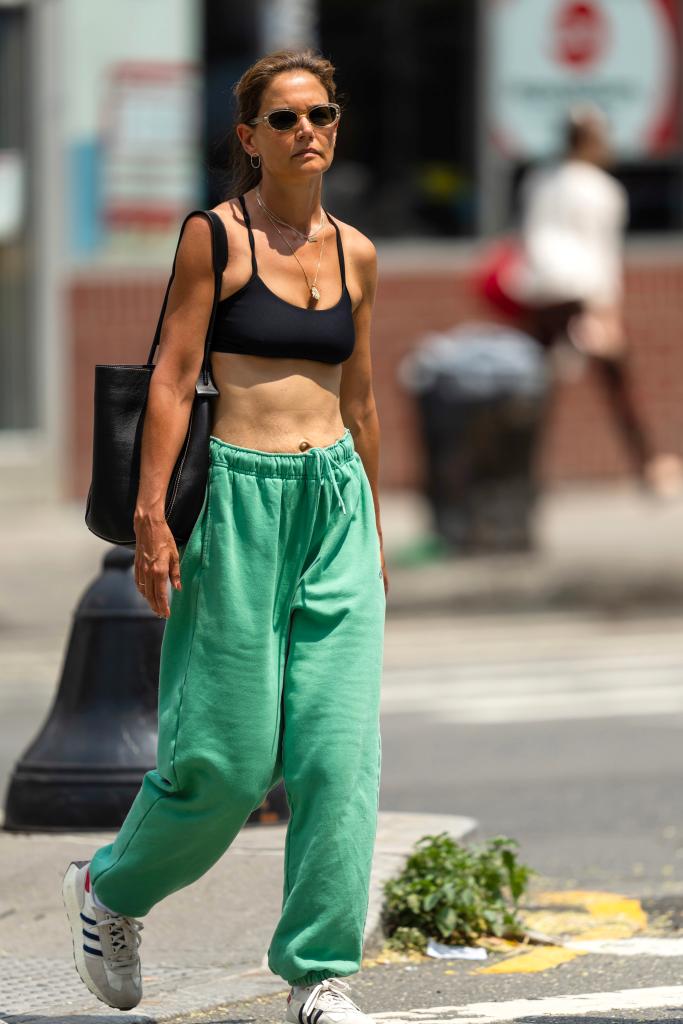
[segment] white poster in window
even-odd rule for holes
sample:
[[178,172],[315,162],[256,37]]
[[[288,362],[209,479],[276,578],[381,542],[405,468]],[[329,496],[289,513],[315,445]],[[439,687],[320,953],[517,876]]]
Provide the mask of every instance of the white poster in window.
[[199,68],[191,62],[141,61],[124,61],[111,66],[102,115],[103,178],[102,195],[103,218],[110,230],[121,229],[163,230],[174,224],[195,200],[198,176],[201,118]]
[[589,100],[602,108],[610,119],[615,150],[622,158],[635,158],[674,151],[679,147],[679,69],[680,29],[677,0],[489,0],[489,12],[487,61],[490,127],[495,145],[506,155],[519,158],[539,158],[556,152],[561,142],[561,129],[569,106]]

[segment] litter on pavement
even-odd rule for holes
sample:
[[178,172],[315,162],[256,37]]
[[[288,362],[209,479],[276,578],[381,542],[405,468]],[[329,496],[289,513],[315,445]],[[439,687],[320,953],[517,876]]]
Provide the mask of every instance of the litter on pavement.
[[483,960],[487,958],[487,950],[481,947],[459,946],[451,946],[440,943],[430,938],[427,945],[426,954],[436,958],[441,958]]

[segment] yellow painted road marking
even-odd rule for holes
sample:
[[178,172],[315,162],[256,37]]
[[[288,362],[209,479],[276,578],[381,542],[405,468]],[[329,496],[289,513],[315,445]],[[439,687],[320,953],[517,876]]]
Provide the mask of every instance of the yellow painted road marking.
[[586,955],[586,951],[571,950],[556,946],[544,946],[533,949],[531,952],[515,956],[486,967],[477,969],[476,973],[494,974],[499,973],[528,973],[542,971],[572,960],[578,955]]
[[638,929],[647,926],[647,915],[641,905],[639,900],[612,893],[576,890],[568,891],[539,893],[536,898],[538,902],[556,906],[560,905],[579,906],[592,916],[600,919],[613,921],[618,919],[631,922]]
[[[647,915],[638,900],[617,894],[579,890],[572,891],[546,892],[537,894],[535,901],[551,910],[556,906],[560,912],[555,915],[558,937],[570,930],[572,942],[592,941],[600,939],[627,939],[647,925]],[[570,949],[560,945],[545,945],[507,958],[489,966],[474,969],[474,973],[490,974],[539,972],[573,960],[578,955],[585,955],[589,950]],[[581,916],[561,911],[562,906],[581,911],[595,922],[592,926],[577,933],[576,926],[581,920]],[[553,934],[546,917],[544,932]],[[566,927],[570,921],[575,928]]]

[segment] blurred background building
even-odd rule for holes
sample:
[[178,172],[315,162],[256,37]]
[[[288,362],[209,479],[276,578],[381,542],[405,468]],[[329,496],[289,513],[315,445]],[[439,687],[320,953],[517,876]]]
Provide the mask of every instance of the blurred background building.
[[[471,285],[472,273],[491,238],[507,231],[516,219],[518,182],[529,164],[557,153],[560,127],[571,104],[587,98],[601,105],[611,120],[617,160],[613,171],[629,191],[630,210],[626,268],[626,314],[639,403],[663,450],[683,452],[683,355],[680,334],[683,310],[683,175],[680,0],[334,0],[116,0],[0,0],[0,493],[4,499],[81,500],[88,490],[91,452],[93,367],[97,363],[146,361],[182,218],[190,208],[214,206],[225,196],[227,143],[232,127],[232,85],[255,58],[273,48],[312,44],[333,61],[345,110],[334,163],[323,182],[325,206],[369,235],[379,248],[380,272],[373,340],[376,391],[382,426],[382,487],[419,488],[425,473],[416,409],[400,386],[396,367],[423,335],[486,316]],[[633,470],[589,375],[563,383],[538,457],[543,482],[620,478]]]

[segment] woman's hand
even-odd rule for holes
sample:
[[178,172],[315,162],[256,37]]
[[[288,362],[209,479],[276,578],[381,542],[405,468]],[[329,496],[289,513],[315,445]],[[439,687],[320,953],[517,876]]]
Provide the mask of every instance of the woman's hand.
[[154,612],[161,617],[168,618],[170,614],[168,598],[167,583],[170,576],[172,584],[177,590],[181,590],[180,565],[179,555],[174,537],[163,515],[144,513],[136,513],[134,523],[136,538],[134,577],[138,590],[147,600]]

